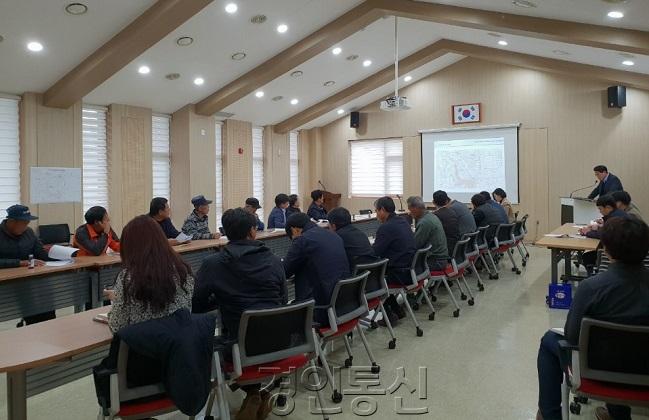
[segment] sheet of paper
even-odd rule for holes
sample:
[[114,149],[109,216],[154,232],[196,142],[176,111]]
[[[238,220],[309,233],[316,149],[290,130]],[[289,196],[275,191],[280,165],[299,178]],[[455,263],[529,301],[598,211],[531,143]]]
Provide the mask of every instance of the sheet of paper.
[[108,324],[108,313],[99,313],[101,314],[97,314],[93,319],[94,321],[106,324]]
[[568,235],[569,238],[578,239],[589,239],[587,238],[589,237],[576,234],[572,234]]
[[50,249],[48,255],[51,259],[60,260],[71,260],[78,250],[77,248],[63,246],[57,245],[53,245]]
[[175,239],[180,243],[184,243],[189,242],[192,238],[191,236],[187,235],[182,232],[180,232],[180,233]]
[[566,235],[560,234],[545,234],[544,236],[548,237],[561,238],[565,236]]
[[49,261],[45,262],[45,266],[54,267],[59,267],[71,264],[75,261],[71,260],[64,260],[62,261]]
[[121,255],[117,252],[111,249],[112,248],[107,248],[106,251],[106,255],[117,256]]
[[561,335],[564,336],[564,328],[550,328],[551,331]]

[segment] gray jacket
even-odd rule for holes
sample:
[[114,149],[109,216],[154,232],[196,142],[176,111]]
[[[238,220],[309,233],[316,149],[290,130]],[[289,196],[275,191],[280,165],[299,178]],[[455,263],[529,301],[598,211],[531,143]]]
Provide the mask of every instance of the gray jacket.
[[472,233],[477,231],[476,223],[473,215],[469,209],[466,204],[453,200],[450,207],[455,211],[458,217],[458,226],[460,235],[460,239],[465,233]]
[[47,252],[45,251],[41,242],[36,236],[33,230],[29,228],[21,235],[17,237],[9,233],[6,228],[6,220],[0,223],[0,268],[5,268],[20,267],[20,260],[27,260],[31,254],[37,259],[46,261],[49,260]]

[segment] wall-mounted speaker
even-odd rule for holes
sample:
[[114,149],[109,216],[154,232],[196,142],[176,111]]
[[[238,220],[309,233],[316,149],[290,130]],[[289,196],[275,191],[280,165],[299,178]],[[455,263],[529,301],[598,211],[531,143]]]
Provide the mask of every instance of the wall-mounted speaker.
[[356,111],[350,113],[350,128],[359,128],[360,124],[360,113]]
[[608,108],[621,108],[626,106],[626,86],[612,86],[608,88]]

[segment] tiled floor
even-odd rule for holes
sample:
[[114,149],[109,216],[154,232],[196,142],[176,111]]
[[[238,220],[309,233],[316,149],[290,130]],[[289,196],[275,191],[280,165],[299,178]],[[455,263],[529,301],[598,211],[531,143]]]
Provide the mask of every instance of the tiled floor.
[[[509,263],[505,261],[500,280],[486,280],[486,291],[476,293],[477,303],[472,307],[461,301],[462,313],[459,319],[452,318],[452,310],[446,295],[442,293],[435,305],[438,312],[435,321],[429,321],[423,308],[417,314],[424,330],[424,337],[418,338],[411,323],[405,318],[396,329],[398,340],[396,351],[387,349],[388,333],[382,329],[368,332],[367,337],[381,366],[380,383],[375,389],[386,389],[378,395],[347,395],[340,405],[341,414],[331,414],[330,419],[358,419],[358,411],[377,409],[369,418],[380,419],[410,418],[427,419],[475,419],[526,420],[535,418],[537,393],[536,356],[540,336],[550,327],[563,326],[566,312],[546,309],[545,297],[549,280],[549,251],[530,247],[531,261],[520,277],[509,271]],[[28,400],[29,419],[95,419],[98,411],[91,378],[87,377]],[[322,418],[309,412],[308,394],[301,390],[295,397],[295,409],[286,419]],[[411,394],[406,384],[395,390],[391,387],[401,367],[415,392]],[[6,419],[5,375],[0,378],[0,419]],[[354,346],[355,364],[361,365],[368,361],[358,341]],[[397,414],[396,407],[427,409],[427,414]],[[591,419],[596,402],[584,405],[581,415],[573,418]],[[331,357],[335,364],[342,364],[344,351],[334,351]],[[240,392],[228,397],[236,408],[242,397]],[[349,370],[342,370],[343,384],[349,389]],[[181,414],[158,417],[162,419],[183,419]],[[335,406],[327,397],[327,407]],[[475,279],[469,278],[470,285],[475,286]],[[639,419],[649,419],[644,416],[633,416]],[[271,414],[270,418],[282,418]],[[326,396],[331,395],[327,387]]]

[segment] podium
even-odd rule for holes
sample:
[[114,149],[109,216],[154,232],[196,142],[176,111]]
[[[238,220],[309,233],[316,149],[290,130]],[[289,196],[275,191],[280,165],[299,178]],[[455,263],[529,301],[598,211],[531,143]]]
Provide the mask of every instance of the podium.
[[323,191],[323,206],[327,213],[329,212],[340,205],[341,194],[339,193],[337,194],[325,191]]
[[569,223],[582,224],[587,224],[591,221],[600,218],[601,216],[593,200],[579,197],[561,197],[561,224]]

